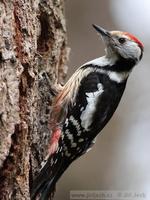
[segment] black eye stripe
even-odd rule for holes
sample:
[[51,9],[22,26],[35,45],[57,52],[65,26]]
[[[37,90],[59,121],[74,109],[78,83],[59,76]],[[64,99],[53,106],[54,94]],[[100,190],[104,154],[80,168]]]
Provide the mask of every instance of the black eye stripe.
[[124,38],[119,38],[118,40],[120,44],[124,44],[126,41],[126,39]]

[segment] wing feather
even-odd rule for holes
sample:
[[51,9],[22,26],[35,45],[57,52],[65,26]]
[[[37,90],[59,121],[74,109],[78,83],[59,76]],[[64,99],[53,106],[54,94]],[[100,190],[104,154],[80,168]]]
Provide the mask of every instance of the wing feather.
[[50,122],[51,126],[56,126],[64,122],[65,119],[68,112],[68,108],[73,106],[73,105],[75,102],[76,97],[78,93],[78,92],[81,82],[83,79],[85,77],[93,71],[93,68],[79,68],[71,77],[68,81],[64,86],[60,93],[58,94],[54,100],[52,105],[51,120]]

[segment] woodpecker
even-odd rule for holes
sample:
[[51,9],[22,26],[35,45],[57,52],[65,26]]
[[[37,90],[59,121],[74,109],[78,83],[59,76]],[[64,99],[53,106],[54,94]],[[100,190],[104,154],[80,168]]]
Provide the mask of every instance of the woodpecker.
[[142,58],[144,46],[136,37],[126,32],[116,31],[108,31],[101,27],[94,24],[93,26],[102,38],[106,47],[105,51],[107,55],[95,59],[84,64],[78,68],[55,98],[53,105],[53,109],[51,117],[53,126],[53,131],[50,143],[49,153],[38,176],[34,179],[31,195],[31,200],[35,199],[46,200],[50,198],[54,190],[57,181],[72,162],[85,153],[93,146],[96,137],[108,122],[114,113],[120,101],[126,86],[128,78],[133,68]]

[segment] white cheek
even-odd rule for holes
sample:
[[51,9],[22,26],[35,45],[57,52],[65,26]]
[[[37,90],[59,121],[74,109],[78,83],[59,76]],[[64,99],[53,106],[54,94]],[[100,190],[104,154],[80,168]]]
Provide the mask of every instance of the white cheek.
[[141,50],[137,44],[133,42],[128,42],[125,46],[124,44],[124,48],[122,48],[122,50],[123,56],[122,54],[123,57],[129,59],[127,58],[135,59],[139,60],[139,59],[141,55]]
[[138,46],[137,51],[137,55],[138,61],[140,59],[141,55],[141,50]]

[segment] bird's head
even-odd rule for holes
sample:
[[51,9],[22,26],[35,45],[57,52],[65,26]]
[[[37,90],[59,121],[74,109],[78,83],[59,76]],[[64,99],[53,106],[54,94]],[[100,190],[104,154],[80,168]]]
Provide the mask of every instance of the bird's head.
[[126,32],[116,31],[108,31],[96,25],[92,25],[101,36],[106,46],[106,53],[108,57],[111,56],[115,55],[113,56],[121,57],[127,60],[131,60],[135,62],[136,63],[140,61],[142,57],[144,48],[143,44],[134,36]]

